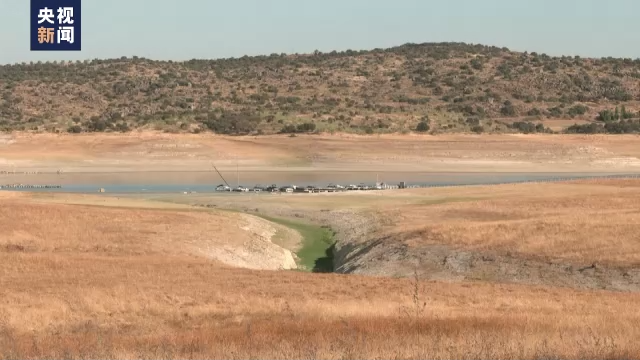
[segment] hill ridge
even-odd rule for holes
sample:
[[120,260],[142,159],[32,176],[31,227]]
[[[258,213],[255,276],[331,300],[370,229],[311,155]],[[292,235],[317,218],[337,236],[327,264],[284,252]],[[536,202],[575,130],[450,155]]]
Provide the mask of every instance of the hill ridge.
[[511,51],[505,47],[450,42],[446,43],[409,43],[384,49],[317,52],[309,54],[277,54],[208,60],[194,59],[185,61],[153,60],[136,57],[115,59],[4,65],[0,67],[0,131],[22,130],[60,132],[109,131],[128,131],[134,128],[148,128],[173,132],[195,132],[210,131],[226,134],[262,134],[278,132],[353,132],[366,133],[419,131],[435,133],[458,132],[551,132],[549,121],[558,123],[554,130],[562,130],[575,123],[580,125],[567,130],[573,132],[637,132],[640,106],[640,59],[618,58],[586,58]]

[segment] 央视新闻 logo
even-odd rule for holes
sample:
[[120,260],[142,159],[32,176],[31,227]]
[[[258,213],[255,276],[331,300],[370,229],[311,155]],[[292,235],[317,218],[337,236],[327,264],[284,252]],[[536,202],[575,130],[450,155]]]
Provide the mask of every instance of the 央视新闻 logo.
[[30,21],[31,25],[31,51],[81,51],[81,15],[80,0],[31,0],[31,17]]

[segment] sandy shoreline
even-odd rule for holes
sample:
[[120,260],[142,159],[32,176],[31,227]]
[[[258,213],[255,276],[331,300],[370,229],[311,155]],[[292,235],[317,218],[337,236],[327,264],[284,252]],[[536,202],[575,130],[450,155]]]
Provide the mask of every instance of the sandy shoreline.
[[[375,174],[396,175],[393,181],[412,181],[408,178],[445,173],[467,174],[488,173],[640,173],[640,151],[636,148],[637,136],[503,135],[379,136],[316,135],[291,138],[286,136],[236,137],[205,135],[144,133],[140,134],[83,134],[78,136],[45,134],[18,134],[4,135],[0,140],[0,183],[69,182],[72,177],[81,182],[130,182],[154,183],[184,181],[195,183],[220,182],[214,166],[232,183],[272,181],[307,181],[315,179],[328,180],[337,174],[346,181],[375,181]],[[41,174],[9,175],[2,172],[37,173]],[[62,173],[60,177],[54,177],[58,171]]]

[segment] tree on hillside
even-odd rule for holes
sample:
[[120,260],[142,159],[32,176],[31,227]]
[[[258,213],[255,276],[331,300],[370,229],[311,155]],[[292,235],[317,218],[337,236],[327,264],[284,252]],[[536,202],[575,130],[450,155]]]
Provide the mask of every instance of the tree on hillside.
[[516,116],[517,114],[516,110],[511,101],[507,100],[508,101],[505,101],[502,108],[501,109],[501,114],[505,116]]
[[421,132],[428,132],[430,129],[428,122],[423,120],[424,121],[421,121],[417,124],[416,131]]

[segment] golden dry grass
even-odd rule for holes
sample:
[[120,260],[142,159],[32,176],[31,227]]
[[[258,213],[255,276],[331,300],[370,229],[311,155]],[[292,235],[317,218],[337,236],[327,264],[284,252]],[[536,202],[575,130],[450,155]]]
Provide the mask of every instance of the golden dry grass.
[[[108,253],[112,255],[191,255],[204,257],[231,265],[262,269],[277,268],[283,261],[283,249],[271,243],[271,237],[282,228],[281,235],[285,237],[282,242],[294,250],[299,244],[299,235],[286,232],[284,227],[248,215],[216,211],[196,211],[188,206],[175,204],[164,204],[165,208],[159,208],[162,204],[125,199],[83,195],[33,194],[3,198],[3,205],[0,209],[0,247],[28,252],[59,252],[78,251],[82,253]],[[74,211],[74,217],[67,216],[67,211]]]
[[[22,195],[0,200],[0,230],[4,235],[0,255],[0,357],[13,358],[429,358],[527,358],[557,357],[640,358],[638,315],[640,295],[477,283],[452,284],[398,279],[275,271],[255,271],[224,267],[209,260],[155,246],[160,241],[180,242],[175,233],[187,235],[199,226],[183,217],[176,219],[176,211],[41,203],[32,203],[28,196]],[[10,246],[19,240],[26,247]]]
[[[410,204],[394,206],[390,204],[380,208],[383,214],[394,217],[394,224],[386,229],[387,234],[391,234],[411,245],[428,244],[444,244],[474,250],[488,250],[528,257],[539,257],[580,263],[589,262],[617,265],[636,265],[640,263],[640,244],[637,240],[637,230],[640,225],[640,211],[637,206],[640,199],[640,180],[589,180],[552,184],[527,184],[431,189],[413,189],[404,191],[405,196],[414,197]],[[464,201],[449,201],[457,198],[467,199]]]
[[[105,252],[114,256],[148,254],[191,254],[199,244],[206,244],[208,234],[216,234],[212,238],[223,238],[227,242],[245,239],[244,233],[239,226],[240,220],[236,214],[153,210],[149,209],[131,209],[39,203],[28,203],[8,200],[4,200],[0,209],[0,246],[7,248],[21,248],[21,252],[34,253],[54,253],[61,252],[98,253]],[[74,216],[68,216],[71,211]]]

